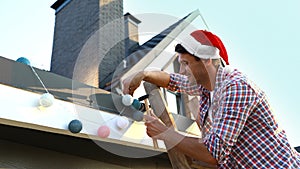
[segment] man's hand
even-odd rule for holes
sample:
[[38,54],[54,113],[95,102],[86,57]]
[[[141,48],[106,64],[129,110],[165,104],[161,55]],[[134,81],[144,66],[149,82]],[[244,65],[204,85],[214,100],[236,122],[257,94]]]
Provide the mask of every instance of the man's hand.
[[137,73],[136,73],[130,76],[123,80],[123,92],[124,94],[128,94],[133,95],[134,91],[138,88],[143,80],[144,76],[143,72],[139,72]]
[[167,137],[167,132],[170,132],[170,130],[174,131],[173,129],[169,128],[159,120],[156,116],[144,115],[145,123],[146,127],[147,127],[146,131],[148,136],[156,139],[165,140],[166,135]]
[[146,81],[154,84],[161,87],[167,87],[170,80],[170,76],[168,73],[161,71],[141,71],[139,72],[134,74],[128,77],[122,81],[123,85],[123,93],[133,95],[134,91],[139,87],[142,81]]

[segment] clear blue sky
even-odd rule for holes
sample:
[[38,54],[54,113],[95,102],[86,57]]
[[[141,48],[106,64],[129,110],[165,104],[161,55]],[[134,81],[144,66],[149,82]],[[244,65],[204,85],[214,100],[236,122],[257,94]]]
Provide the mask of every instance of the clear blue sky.
[[[246,1],[231,0],[223,1],[212,0],[208,1],[198,0],[190,0],[186,1],[178,0],[154,0],[150,1],[132,0],[124,0],[124,12],[129,12],[134,15],[139,15],[148,13],[168,15],[179,19],[198,8],[208,24],[211,31],[220,36],[228,50],[230,62],[233,66],[238,68],[246,74],[259,86],[266,92],[280,125],[285,129],[292,146],[300,146],[300,114],[298,107],[300,92],[297,87],[300,82],[297,68],[299,67],[300,59],[299,52],[297,51],[300,40],[300,1],[296,0],[276,1],[262,1],[258,0]],[[57,0],[1,0],[0,5],[0,18],[1,22],[0,31],[0,56],[6,57],[14,60],[22,56],[27,57],[31,62],[33,66],[44,69],[49,70],[50,64],[55,16],[54,10],[49,7]],[[199,16],[192,24],[199,29],[205,29]],[[155,26],[155,20],[151,20]]]

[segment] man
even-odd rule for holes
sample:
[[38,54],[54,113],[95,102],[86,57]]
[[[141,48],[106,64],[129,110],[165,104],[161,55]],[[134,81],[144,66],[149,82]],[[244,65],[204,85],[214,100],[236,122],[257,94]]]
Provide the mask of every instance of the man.
[[171,90],[199,96],[199,110],[196,119],[199,127],[202,132],[202,138],[197,138],[185,136],[173,130],[168,128],[156,117],[145,115],[147,130],[147,134],[151,137],[163,140],[173,145],[184,154],[196,160],[223,168],[300,168],[300,157],[290,145],[287,139],[284,131],[280,129],[274,118],[272,111],[264,93],[246,78],[242,73],[237,70],[228,68],[228,58],[226,50],[221,40],[215,35],[210,32],[201,30],[197,30],[188,35],[185,39],[175,47],[180,65],[180,74],[173,73],[169,74],[161,71],[141,71],[123,81],[124,89],[124,93],[132,94],[142,81],[146,81]]

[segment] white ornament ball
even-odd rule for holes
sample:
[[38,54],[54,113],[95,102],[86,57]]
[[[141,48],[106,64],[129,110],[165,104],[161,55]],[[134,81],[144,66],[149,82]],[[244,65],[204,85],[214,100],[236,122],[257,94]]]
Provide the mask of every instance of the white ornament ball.
[[127,127],[128,127],[129,123],[128,119],[126,117],[120,116],[117,118],[116,124],[119,129],[123,129]]
[[44,107],[51,107],[49,106],[53,105],[54,101],[54,96],[52,94],[48,93],[44,93],[40,98],[39,101],[40,105]]
[[133,103],[133,99],[134,100],[132,96],[128,94],[124,95],[122,97],[122,102],[125,106],[129,106]]

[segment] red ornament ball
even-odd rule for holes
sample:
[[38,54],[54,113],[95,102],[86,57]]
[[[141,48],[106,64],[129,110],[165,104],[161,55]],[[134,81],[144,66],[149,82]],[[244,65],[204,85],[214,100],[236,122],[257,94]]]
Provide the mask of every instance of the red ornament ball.
[[103,138],[107,138],[110,134],[110,128],[108,126],[104,125],[102,127],[101,125],[98,129],[97,133],[99,137]]

